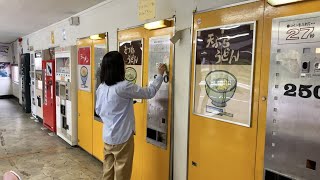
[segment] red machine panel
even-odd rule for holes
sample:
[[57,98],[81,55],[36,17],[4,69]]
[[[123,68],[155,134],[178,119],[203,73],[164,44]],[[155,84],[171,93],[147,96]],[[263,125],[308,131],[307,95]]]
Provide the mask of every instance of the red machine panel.
[[44,77],[44,87],[43,89],[44,93],[43,112],[43,125],[51,131],[56,133],[56,112],[55,89],[55,61],[53,60],[47,60],[42,62],[42,66]]

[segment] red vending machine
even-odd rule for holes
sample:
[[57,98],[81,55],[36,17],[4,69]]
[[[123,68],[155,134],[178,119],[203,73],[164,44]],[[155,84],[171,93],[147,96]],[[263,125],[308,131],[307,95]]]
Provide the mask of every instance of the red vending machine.
[[[43,91],[44,95],[43,100],[43,125],[51,131],[56,133],[56,105],[55,90],[56,92],[55,85],[55,63],[54,56],[49,50],[49,57],[48,56],[46,57],[47,52],[44,53],[44,60],[42,61],[43,77],[44,77],[43,84]],[[45,60],[49,58],[52,59],[50,60]]]

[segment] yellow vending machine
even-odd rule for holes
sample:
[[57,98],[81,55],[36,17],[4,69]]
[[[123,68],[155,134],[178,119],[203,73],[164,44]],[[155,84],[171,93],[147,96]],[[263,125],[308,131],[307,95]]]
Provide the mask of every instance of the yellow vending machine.
[[98,70],[101,62],[104,55],[107,51],[107,36],[106,32],[101,34],[93,35],[89,37],[80,39],[77,42],[77,53],[78,59],[77,63],[78,93],[78,145],[89,153],[97,158],[102,161],[103,159],[103,151],[102,128],[102,123],[100,118],[96,116],[94,111],[95,105],[95,91],[100,83],[96,80],[99,80]]
[[76,46],[71,46],[67,47],[63,47],[55,48],[56,72],[56,115],[57,135],[60,137],[72,146],[78,145],[77,126],[77,121],[78,117],[77,108],[78,103],[77,100],[77,80],[76,75],[77,69],[77,61]]
[[188,165],[188,180],[194,180],[202,179],[233,180],[237,179],[246,180],[251,180],[255,179],[255,167],[256,155],[259,107],[259,92],[263,27],[264,1],[255,1],[255,2],[231,6],[227,8],[213,10],[194,14],[193,36],[192,41],[193,49],[190,100],[190,113]]
[[[173,52],[174,46],[170,40],[174,33],[174,20],[164,20],[156,23],[151,23],[140,27],[123,30],[118,31],[118,45],[119,52],[123,55],[126,66],[126,72],[125,76],[127,81],[130,81],[139,85],[145,87],[152,81],[157,73],[157,67],[159,63],[164,63],[168,66],[168,71],[164,76],[164,81],[158,93],[153,99],[147,100],[136,100],[134,106],[136,123],[135,150],[132,179],[136,180],[139,179],[147,180],[151,179],[156,180],[170,179],[171,145],[171,132],[172,96],[172,86]],[[154,24],[161,25],[161,26],[154,26]]]

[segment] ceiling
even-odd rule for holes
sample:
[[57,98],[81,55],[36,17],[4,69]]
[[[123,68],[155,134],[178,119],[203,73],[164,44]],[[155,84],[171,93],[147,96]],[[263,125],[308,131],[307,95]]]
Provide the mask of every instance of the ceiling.
[[69,17],[82,11],[99,3],[105,0],[0,0],[0,43],[10,43],[14,41],[18,38],[31,33],[59,21]]

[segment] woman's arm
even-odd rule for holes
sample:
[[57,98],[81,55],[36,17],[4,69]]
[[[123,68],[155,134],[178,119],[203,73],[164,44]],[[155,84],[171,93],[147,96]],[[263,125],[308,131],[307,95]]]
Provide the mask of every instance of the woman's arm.
[[154,97],[159,89],[163,81],[163,76],[159,74],[158,74],[156,78],[154,80],[147,88],[143,88],[137,85],[130,82],[125,84],[123,88],[118,92],[117,91],[118,95],[124,98],[141,99],[150,99]]

